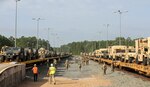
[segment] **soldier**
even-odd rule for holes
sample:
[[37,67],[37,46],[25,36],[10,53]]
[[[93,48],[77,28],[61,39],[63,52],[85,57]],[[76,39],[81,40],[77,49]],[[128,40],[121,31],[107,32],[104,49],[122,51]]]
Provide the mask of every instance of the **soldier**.
[[79,67],[80,72],[82,67],[82,66],[80,62]]
[[112,62],[111,65],[111,71],[114,72],[114,71],[115,65],[114,67],[114,62]]
[[104,62],[102,69],[103,69],[103,74],[106,75],[107,66]]
[[47,60],[47,67],[51,66],[49,64],[49,60]]
[[65,66],[68,71],[69,65],[69,61],[67,59],[65,62]]
[[89,65],[89,59],[88,57],[86,62],[88,62],[85,64]]
[[57,68],[57,60],[55,59],[53,59],[53,63],[56,68]]

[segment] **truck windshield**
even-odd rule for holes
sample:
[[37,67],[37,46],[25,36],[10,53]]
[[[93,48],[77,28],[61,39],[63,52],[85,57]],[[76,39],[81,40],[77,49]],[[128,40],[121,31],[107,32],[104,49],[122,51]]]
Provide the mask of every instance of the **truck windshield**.
[[125,53],[125,50],[123,49],[116,49],[116,53]]
[[5,47],[7,48],[2,49],[2,51],[8,51],[12,49],[9,47]]
[[134,50],[129,50],[130,53],[134,53],[136,51]]
[[101,53],[108,53],[108,51],[101,51]]

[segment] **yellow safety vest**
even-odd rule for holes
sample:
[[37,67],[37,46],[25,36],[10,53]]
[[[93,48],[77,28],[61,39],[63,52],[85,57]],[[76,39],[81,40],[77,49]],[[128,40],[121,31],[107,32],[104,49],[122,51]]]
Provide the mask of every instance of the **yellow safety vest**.
[[49,70],[51,71],[48,73],[53,75],[54,73],[55,75],[56,69],[55,67],[50,67]]

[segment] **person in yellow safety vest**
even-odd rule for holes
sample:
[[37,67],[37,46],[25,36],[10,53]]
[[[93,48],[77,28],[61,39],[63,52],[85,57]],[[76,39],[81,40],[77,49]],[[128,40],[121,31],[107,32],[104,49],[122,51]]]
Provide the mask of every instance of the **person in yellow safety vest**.
[[55,86],[56,83],[55,78],[56,68],[52,65],[54,64],[51,64],[51,68],[50,66],[47,74],[49,77],[49,82],[51,85],[52,81]]

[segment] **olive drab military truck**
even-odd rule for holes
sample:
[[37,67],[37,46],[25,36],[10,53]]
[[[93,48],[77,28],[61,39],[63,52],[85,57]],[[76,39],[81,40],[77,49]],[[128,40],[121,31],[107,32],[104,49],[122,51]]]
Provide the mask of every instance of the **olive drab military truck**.
[[2,62],[3,61],[21,61],[24,57],[24,49],[19,47],[15,47],[3,46],[1,50],[0,57]]
[[3,61],[8,60],[12,58],[13,58],[13,52],[12,52],[10,47],[8,46],[4,46],[1,48],[0,57],[1,62],[5,62]]
[[127,62],[131,63],[135,61],[136,57],[135,47],[133,46],[129,46],[128,48],[127,46],[127,51],[126,55],[125,62]]
[[148,65],[146,64],[150,65],[150,37],[147,37],[147,38],[135,40],[136,53],[137,55],[136,59],[136,63],[139,63],[137,64],[142,63],[144,65]]
[[20,47],[11,47],[11,51],[13,52],[13,59],[11,60],[22,61],[24,60],[24,49]]
[[46,58],[51,56],[50,51],[49,50],[45,50],[45,56]]
[[31,60],[33,56],[33,50],[32,49],[27,47],[28,48],[24,48],[24,60],[23,61]]
[[46,49],[44,48],[40,48],[38,51],[40,59],[41,58],[45,58],[45,53]]
[[126,56],[126,50],[127,52],[126,48],[127,50],[127,46],[121,45],[117,45],[113,46],[109,46],[108,49],[109,58],[113,60],[117,60],[124,61]]

